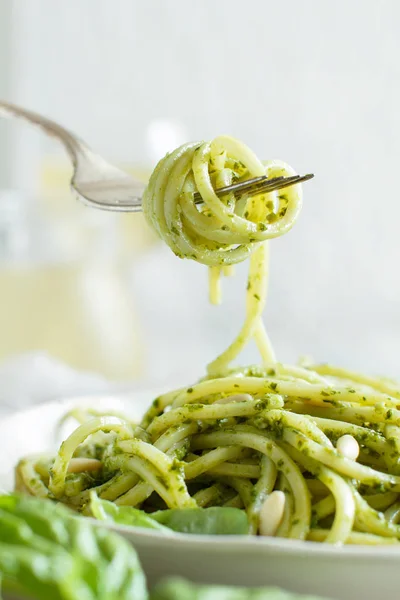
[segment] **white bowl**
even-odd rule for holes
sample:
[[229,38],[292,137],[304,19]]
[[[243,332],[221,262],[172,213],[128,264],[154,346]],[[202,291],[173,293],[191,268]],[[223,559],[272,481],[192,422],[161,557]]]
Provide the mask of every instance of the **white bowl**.
[[[112,527],[128,539],[137,550],[150,584],[167,575],[178,575],[203,583],[233,584],[247,586],[276,585],[292,591],[315,594],[338,600],[373,600],[399,597],[400,550],[395,547],[366,547],[348,546],[340,548],[322,544],[268,538],[245,538],[237,536],[189,536],[174,534],[170,536],[162,536],[149,530],[139,529],[128,531],[122,527]],[[0,489],[13,490],[13,467],[23,455],[51,450],[56,447],[55,433],[59,419],[72,407],[87,406],[102,410],[122,410],[134,416],[140,417],[153,397],[157,396],[157,391],[126,396],[77,398],[47,404],[3,418],[0,422]]]

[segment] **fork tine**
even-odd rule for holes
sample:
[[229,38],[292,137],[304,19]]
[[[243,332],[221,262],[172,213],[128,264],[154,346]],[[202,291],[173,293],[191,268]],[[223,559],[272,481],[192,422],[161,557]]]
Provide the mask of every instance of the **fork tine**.
[[[263,193],[271,192],[280,189],[299,183],[306,181],[314,177],[314,174],[307,174],[303,176],[297,175],[286,177],[282,176],[270,179],[266,175],[221,188],[215,190],[216,195],[220,197],[229,193],[239,193],[246,194],[250,197]],[[194,199],[195,203],[202,203],[201,193],[197,192],[194,195]]]
[[223,195],[227,193],[244,192],[255,187],[270,184],[274,182],[276,183],[284,180],[284,177],[282,176],[270,179],[266,175],[239,182],[223,188],[219,188],[216,192],[218,196]]
[[295,175],[293,176],[277,178],[270,179],[250,187],[249,192],[252,196],[253,194],[269,191],[273,191],[280,188],[281,185],[286,186],[292,185],[296,183],[300,179],[301,175]]
[[269,184],[266,182],[258,185],[250,189],[247,193],[249,197],[264,193],[275,191],[297,184],[307,181],[313,178],[315,176],[312,174],[307,174],[303,176],[298,175],[290,177],[284,178],[280,181],[269,180]]
[[[273,181],[280,181],[284,179],[284,177],[280,177],[269,179],[267,175],[261,176],[240,182],[214,190],[218,197],[230,193],[239,192],[243,192],[253,187],[253,186],[262,184],[267,182],[271,183]],[[195,203],[203,201],[199,192],[194,192],[194,199]]]

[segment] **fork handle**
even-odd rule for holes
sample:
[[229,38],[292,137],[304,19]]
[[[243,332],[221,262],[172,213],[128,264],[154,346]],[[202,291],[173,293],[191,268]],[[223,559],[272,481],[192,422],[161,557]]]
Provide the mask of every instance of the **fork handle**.
[[32,111],[24,109],[13,104],[4,101],[0,101],[0,116],[8,118],[21,118],[38,127],[47,135],[58,139],[64,146],[75,168],[77,164],[77,154],[87,154],[91,152],[88,146],[76,136],[55,122]]

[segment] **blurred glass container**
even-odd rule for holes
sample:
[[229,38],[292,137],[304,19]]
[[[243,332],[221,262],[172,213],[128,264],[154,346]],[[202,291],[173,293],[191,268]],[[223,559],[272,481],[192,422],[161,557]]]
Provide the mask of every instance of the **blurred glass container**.
[[80,370],[93,371],[115,380],[130,380],[140,377],[143,371],[140,328],[126,275],[126,267],[133,258],[133,249],[138,255],[151,239],[141,217],[115,215],[89,209],[76,201],[68,190],[69,172],[63,168],[59,173],[52,165],[44,167],[39,199],[27,197],[16,191],[0,191],[0,360],[18,353],[39,350],[44,351]]

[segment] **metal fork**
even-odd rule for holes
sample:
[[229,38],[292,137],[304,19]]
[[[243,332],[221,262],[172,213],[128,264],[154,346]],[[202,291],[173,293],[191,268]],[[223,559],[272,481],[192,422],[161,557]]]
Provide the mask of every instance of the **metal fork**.
[[[21,118],[40,128],[47,135],[57,138],[64,146],[72,162],[74,171],[71,181],[71,186],[77,193],[80,200],[87,205],[104,210],[122,212],[138,212],[142,210],[142,197],[145,187],[144,183],[112,165],[89,148],[86,143],[57,123],[38,114],[0,100],[0,115],[9,118]],[[266,176],[257,177],[214,190],[219,197],[231,192],[237,194],[246,194],[250,197],[255,195],[280,189],[312,179],[313,173],[302,176],[280,177],[270,179]],[[195,192],[194,197],[196,203],[201,203],[201,195]]]

